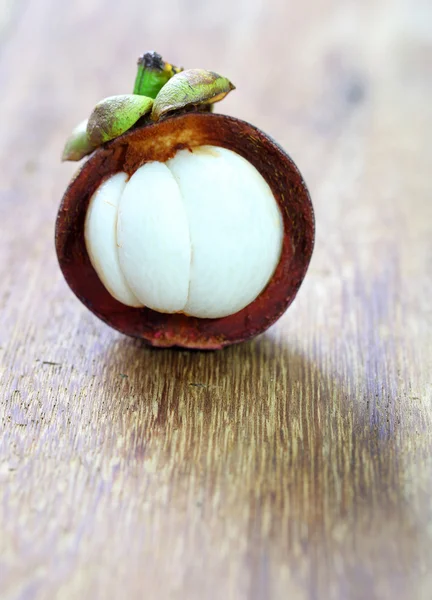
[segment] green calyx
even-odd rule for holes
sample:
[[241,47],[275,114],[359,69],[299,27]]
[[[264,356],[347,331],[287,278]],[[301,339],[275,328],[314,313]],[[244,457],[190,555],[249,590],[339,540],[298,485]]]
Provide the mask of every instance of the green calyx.
[[128,130],[142,117],[151,111],[153,103],[153,99],[143,96],[131,94],[133,95],[120,95],[107,98],[98,103],[92,113],[88,121],[87,130],[87,136],[90,143],[93,147],[97,147],[121,135]]
[[161,90],[154,101],[151,117],[153,121],[157,121],[168,113],[186,108],[190,106],[196,106],[210,104],[221,100],[236,87],[226,78],[221,76],[216,73],[200,69],[190,69],[177,74],[170,79]]
[[63,161],[78,161],[80,160],[92,152],[94,148],[91,144],[87,136],[87,130],[88,118],[76,126],[67,140],[63,151],[62,158]]
[[83,121],[75,128],[65,144],[62,160],[78,161],[105,143],[118,137],[130,129],[141,119],[150,113],[152,121],[156,121],[178,111],[193,108],[197,110],[209,110],[215,102],[222,100],[235,86],[226,78],[212,72],[199,69],[184,70],[163,61],[162,57],[154,52],[148,52],[138,59],[138,67],[133,94],[112,96],[103,100],[96,105],[88,120]]
[[184,70],[165,62],[159,54],[155,52],[148,52],[138,59],[138,69],[135,81],[134,89],[133,93],[146,96],[154,99],[158,94],[164,85],[176,74]]

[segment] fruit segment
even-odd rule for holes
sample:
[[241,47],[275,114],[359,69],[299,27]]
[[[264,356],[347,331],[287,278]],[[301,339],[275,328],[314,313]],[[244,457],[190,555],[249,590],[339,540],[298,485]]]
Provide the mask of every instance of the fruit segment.
[[178,184],[187,213],[192,247],[191,275],[188,300],[183,312],[187,314],[203,318],[217,318],[234,314],[255,300],[271,278],[280,258],[283,234],[283,225],[280,211],[270,188],[261,175],[249,162],[231,150],[219,147],[203,146],[192,151],[182,150],[167,164]]
[[178,186],[173,176],[165,164],[151,161],[137,170],[126,185],[120,201],[117,229],[118,251],[122,270],[130,287],[144,305],[154,310],[171,313],[182,311],[187,301],[190,275],[191,250],[187,217]]
[[119,200],[124,190],[127,178],[126,173],[117,173],[101,184],[90,200],[85,223],[85,237],[87,249],[91,262],[99,277],[106,288],[114,298],[126,305],[136,307],[143,306],[128,285],[120,267],[117,249],[117,216]]

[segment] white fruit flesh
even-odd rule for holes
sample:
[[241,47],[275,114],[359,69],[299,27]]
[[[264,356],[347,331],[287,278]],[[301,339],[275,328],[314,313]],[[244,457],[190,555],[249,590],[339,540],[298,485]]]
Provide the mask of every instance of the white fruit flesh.
[[130,287],[145,306],[161,312],[175,312],[183,310],[187,301],[190,274],[191,250],[187,217],[178,185],[167,166],[161,163],[153,162],[144,165],[135,172],[126,186],[120,200],[117,228],[118,251],[122,270]]
[[86,219],[85,236],[90,259],[99,277],[109,292],[122,303],[131,306],[147,306],[159,312],[183,312],[191,316],[206,318],[219,318],[236,313],[255,300],[268,283],[280,259],[283,236],[283,224],[280,210],[268,184],[253,166],[237,154],[224,148],[204,146],[191,151],[181,150],[166,164],[156,162],[148,163],[136,171],[128,182],[126,174],[120,172],[105,182],[92,197]]
[[91,262],[103,284],[112,296],[124,304],[136,307],[143,305],[129,287],[120,267],[117,245],[117,217],[119,201],[125,188],[127,177],[126,173],[118,173],[103,183],[91,198],[85,221],[85,236],[87,248]]

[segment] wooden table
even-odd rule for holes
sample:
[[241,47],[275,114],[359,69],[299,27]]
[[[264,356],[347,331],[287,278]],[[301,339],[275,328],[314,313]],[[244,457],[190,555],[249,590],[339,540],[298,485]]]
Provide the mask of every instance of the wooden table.
[[[0,155],[1,291],[0,598],[291,599],[430,599],[432,595],[432,371],[431,48],[431,14],[428,0],[376,0],[354,1],[220,0],[105,1],[3,0],[0,9]],[[238,88],[218,109],[251,121],[278,139],[296,160],[308,182],[316,209],[317,239],[311,267],[294,305],[270,331],[254,341],[218,352],[152,351],[106,327],[77,301],[60,275],[52,242],[56,208],[75,166],[58,160],[67,134],[102,97],[132,90],[137,55],[153,47],[174,63],[213,69],[230,77]]]

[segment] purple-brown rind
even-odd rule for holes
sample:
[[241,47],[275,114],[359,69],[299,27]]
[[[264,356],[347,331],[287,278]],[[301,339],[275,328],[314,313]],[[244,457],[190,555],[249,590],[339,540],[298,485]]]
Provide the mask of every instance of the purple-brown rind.
[[[289,156],[270,138],[256,127],[235,118],[222,115],[196,112],[174,116],[158,123],[142,125],[107,144],[94,152],[74,177],[64,195],[57,217],[55,239],[58,260],[65,279],[74,293],[95,315],[114,328],[125,334],[143,339],[149,345],[161,347],[175,346],[198,349],[216,349],[254,337],[267,329],[282,315],[294,299],[308,268],[314,245],[314,215],[309,193],[299,171]],[[234,315],[216,319],[201,319],[180,314],[169,315],[142,308],[127,307],[114,299],[104,287],[90,262],[84,238],[84,222],[90,198],[103,181],[117,172],[124,171],[130,176],[144,163],[155,160],[163,162],[174,156],[178,149],[209,145],[225,147],[244,157],[260,172],[271,188],[282,212],[285,231],[281,259],[269,284],[254,302]]]

